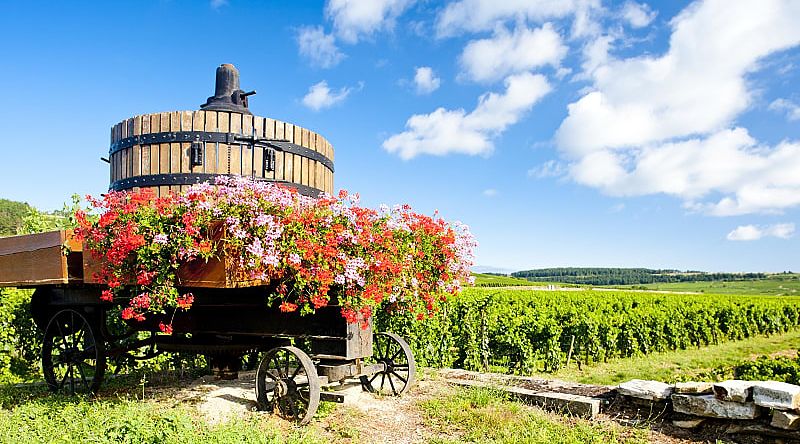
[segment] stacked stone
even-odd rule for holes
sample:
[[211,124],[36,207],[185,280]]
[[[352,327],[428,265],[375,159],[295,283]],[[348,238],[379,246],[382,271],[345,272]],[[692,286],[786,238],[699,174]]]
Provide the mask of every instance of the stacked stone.
[[658,402],[670,401],[674,412],[684,415],[673,421],[677,426],[691,428],[700,425],[705,418],[737,420],[754,420],[771,416],[769,425],[777,429],[795,431],[800,430],[800,386],[776,381],[753,381],[731,380],[718,383],[688,382],[671,385],[656,381],[633,380],[619,385],[617,393],[637,399]]

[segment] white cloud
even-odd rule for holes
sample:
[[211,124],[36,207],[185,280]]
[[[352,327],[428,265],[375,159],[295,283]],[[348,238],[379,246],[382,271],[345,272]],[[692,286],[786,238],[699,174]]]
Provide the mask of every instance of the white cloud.
[[556,160],[549,160],[533,168],[529,169],[527,173],[528,177],[540,179],[562,176],[565,171],[564,165]]
[[483,190],[482,195],[489,198],[494,197],[498,194],[497,190],[492,188],[487,189]]
[[550,23],[546,23],[542,27],[531,29],[524,26],[519,26],[511,33],[503,27],[497,28],[492,38],[473,40],[467,44],[460,57],[460,62],[465,75],[472,80],[481,82],[494,81],[501,79],[510,74],[527,71],[545,65],[550,65],[557,68],[567,52],[567,47],[562,44],[560,35],[555,31]]
[[578,0],[461,0],[450,3],[437,17],[436,24],[437,36],[446,37],[455,35],[462,31],[469,31],[474,32],[494,29],[498,23],[511,19],[519,22],[526,19],[535,22],[564,17],[575,11]]
[[416,88],[417,94],[428,94],[439,88],[440,84],[440,78],[436,76],[431,67],[417,67],[415,71],[414,81]]
[[210,2],[210,6],[214,9],[218,9],[229,4],[229,0],[211,0]]
[[327,17],[332,21],[336,33],[344,42],[355,43],[363,36],[370,36],[380,30],[393,30],[396,19],[416,0],[328,0],[325,10]]
[[[556,142],[564,158],[570,162],[570,174],[577,182],[598,188],[610,195],[624,196],[664,193],[682,197],[688,207],[719,215],[772,212],[800,204],[800,144],[786,142],[773,147],[763,146],[751,137],[746,129],[735,125],[735,119],[753,103],[745,76],[758,69],[760,60],[773,53],[800,44],[800,3],[788,1],[735,2],[711,0],[693,4],[673,19],[669,50],[663,56],[641,56],[617,60],[607,56],[607,47],[591,48],[599,55],[583,68],[591,74],[592,86],[580,99],[568,106],[568,116],[562,122],[556,134]],[[720,194],[719,202],[701,202],[708,194]]]
[[324,68],[329,68],[335,66],[345,57],[336,46],[334,36],[330,34],[326,34],[321,26],[317,27],[308,26],[299,29],[297,38],[300,54],[308,59],[314,65]]
[[582,50],[583,61],[581,67],[583,72],[576,76],[578,80],[591,79],[591,76],[597,68],[604,66],[608,62],[611,45],[614,41],[614,37],[607,35],[602,35],[586,43]]
[[302,99],[302,103],[309,108],[316,111],[333,106],[345,100],[352,90],[352,88],[346,87],[342,87],[337,91],[331,90],[328,86],[327,82],[323,80],[311,86],[308,92]]
[[781,98],[775,100],[769,105],[769,109],[775,111],[785,113],[788,120],[793,121],[800,120],[800,106],[789,100]]
[[641,28],[647,26],[655,19],[657,12],[652,10],[646,3],[639,3],[629,0],[624,5],[621,11],[622,18],[633,28]]
[[406,122],[406,131],[391,136],[383,142],[383,146],[388,152],[397,154],[405,161],[421,154],[442,155],[457,153],[472,155],[490,154],[494,147],[492,139],[500,135],[509,126],[514,124],[538,101],[551,90],[545,76],[526,73],[509,76],[505,82],[506,90],[503,94],[488,93],[481,96],[475,109],[468,113],[463,109],[449,110],[439,108],[429,114],[412,115]]
[[792,223],[783,223],[766,226],[745,225],[740,226],[728,233],[727,239],[733,241],[749,241],[758,240],[764,237],[775,237],[783,239],[787,239],[793,236],[796,226]]

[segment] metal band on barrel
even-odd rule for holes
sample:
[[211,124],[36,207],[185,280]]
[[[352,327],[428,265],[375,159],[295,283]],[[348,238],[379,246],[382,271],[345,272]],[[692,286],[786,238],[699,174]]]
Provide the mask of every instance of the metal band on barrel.
[[[148,187],[178,185],[193,185],[198,183],[209,182],[213,183],[215,178],[219,176],[242,177],[235,175],[230,175],[199,173],[195,174],[191,173],[177,173],[175,174],[164,174],[137,176],[115,181],[109,187],[110,190],[119,191],[129,189],[136,187]],[[304,185],[286,181],[259,178],[255,178],[256,181],[264,181],[271,182],[291,188],[295,189],[302,195],[316,198],[320,196],[321,190]]]
[[178,132],[166,132],[138,135],[125,138],[111,144],[109,154],[111,155],[135,145],[153,145],[165,143],[180,143],[205,142],[231,144],[247,144],[256,146],[269,147],[281,151],[305,157],[323,164],[332,172],[334,172],[334,164],[332,160],[324,155],[312,149],[295,144],[286,140],[261,138],[241,134],[197,131],[182,131]]

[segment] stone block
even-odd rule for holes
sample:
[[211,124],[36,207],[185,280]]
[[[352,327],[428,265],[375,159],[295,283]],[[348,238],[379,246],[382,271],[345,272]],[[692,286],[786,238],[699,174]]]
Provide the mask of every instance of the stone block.
[[740,380],[729,380],[713,384],[712,387],[714,393],[717,399],[724,401],[730,401],[743,403],[745,402],[752,401],[753,382]]
[[680,394],[709,394],[713,393],[712,387],[712,383],[706,382],[679,382],[674,385],[674,392]]
[[760,406],[781,410],[800,410],[800,386],[778,381],[763,381],[754,383],[753,392],[753,399],[754,403]]
[[740,419],[754,419],[760,416],[761,412],[761,408],[752,403],[743,403],[719,400],[714,395],[701,395],[697,396],[693,395],[677,394],[672,396],[673,409],[676,412],[697,416],[715,418]]
[[634,379],[630,381],[623,383],[618,386],[618,393],[635,398],[656,401],[665,400],[672,394],[673,387],[665,383],[657,381],[651,381]]
[[774,411],[770,425],[774,427],[786,430],[800,430],[800,415],[794,414],[789,412],[779,411]]

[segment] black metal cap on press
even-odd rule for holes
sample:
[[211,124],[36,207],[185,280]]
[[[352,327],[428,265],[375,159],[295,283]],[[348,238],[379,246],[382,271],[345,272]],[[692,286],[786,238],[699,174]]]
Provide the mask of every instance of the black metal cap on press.
[[248,108],[248,96],[256,94],[256,91],[245,92],[240,89],[240,80],[239,71],[231,64],[222,64],[216,70],[216,78],[215,95],[208,98],[206,103],[199,107],[204,110],[228,111],[246,114],[252,114]]

